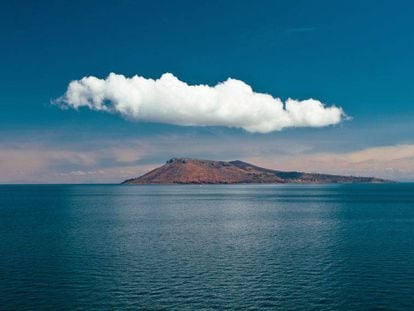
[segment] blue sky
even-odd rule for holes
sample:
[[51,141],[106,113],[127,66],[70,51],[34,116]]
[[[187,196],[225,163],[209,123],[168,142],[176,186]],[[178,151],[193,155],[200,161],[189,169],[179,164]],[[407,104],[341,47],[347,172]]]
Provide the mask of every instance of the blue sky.
[[[414,180],[413,100],[414,44],[414,4],[410,1],[254,1],[179,1],[14,1],[2,1],[0,5],[0,37],[2,44],[0,51],[0,100],[2,107],[0,118],[0,182],[114,182],[137,175],[175,156],[186,156],[228,160],[239,158],[274,168],[376,176],[407,180]],[[130,77],[136,75],[156,79],[167,71],[190,85],[205,84],[212,86],[231,77],[245,82],[256,92],[270,94],[283,100],[315,98],[326,104],[339,106],[352,118],[335,125],[319,128],[289,128],[268,133],[252,133],[242,129],[222,126],[183,126],[152,122],[127,120],[119,115],[83,109],[62,109],[50,102],[64,94],[70,81],[91,75],[103,79],[112,72]]]

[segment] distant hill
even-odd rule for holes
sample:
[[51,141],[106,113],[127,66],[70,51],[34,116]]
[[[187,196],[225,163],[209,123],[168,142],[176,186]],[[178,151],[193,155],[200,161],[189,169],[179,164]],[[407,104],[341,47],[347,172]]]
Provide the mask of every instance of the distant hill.
[[167,161],[166,164],[147,173],[139,177],[124,181],[123,184],[239,184],[248,183],[268,184],[291,183],[382,183],[390,181],[372,177],[365,177],[345,176],[298,172],[295,171],[289,172],[274,170],[263,168],[238,160],[229,162],[184,158],[174,158]]

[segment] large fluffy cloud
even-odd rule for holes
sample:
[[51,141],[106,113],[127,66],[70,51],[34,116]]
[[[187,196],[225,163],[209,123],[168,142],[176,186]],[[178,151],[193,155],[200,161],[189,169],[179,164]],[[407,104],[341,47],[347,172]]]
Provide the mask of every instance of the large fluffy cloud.
[[118,113],[130,119],[188,126],[221,126],[242,128],[250,132],[267,133],[289,127],[322,127],[339,123],[344,116],[343,109],[333,106],[327,107],[318,100],[310,99],[301,101],[289,99],[284,103],[279,99],[267,94],[254,92],[250,86],[242,81],[230,78],[225,81],[214,86],[202,85],[190,85],[181,81],[170,73],[165,73],[158,79],[148,79],[137,75],[130,78],[112,73],[105,79],[101,79],[91,76],[70,82],[65,95],[58,99],[59,103],[75,109],[84,106],[94,110]]

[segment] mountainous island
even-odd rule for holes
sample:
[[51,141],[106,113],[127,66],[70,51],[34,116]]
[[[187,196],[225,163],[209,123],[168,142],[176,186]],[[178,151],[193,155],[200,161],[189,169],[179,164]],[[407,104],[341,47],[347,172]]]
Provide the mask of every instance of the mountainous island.
[[122,184],[256,184],[300,183],[298,184],[313,183],[317,184],[324,183],[380,183],[391,182],[386,180],[372,177],[363,177],[332,175],[326,174],[308,173],[292,171],[288,172],[268,169],[256,166],[239,160],[227,162],[185,158],[172,158],[162,166],[151,171],[139,177],[126,180]]

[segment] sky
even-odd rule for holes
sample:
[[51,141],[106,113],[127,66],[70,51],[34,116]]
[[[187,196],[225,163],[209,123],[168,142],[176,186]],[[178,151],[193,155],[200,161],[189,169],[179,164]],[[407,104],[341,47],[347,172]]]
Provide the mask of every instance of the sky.
[[272,169],[373,176],[414,182],[414,90],[413,83],[414,61],[414,3],[410,1],[217,1],[41,1],[0,1],[0,183],[114,183],[140,175],[174,157],[190,157],[217,160],[243,160]]

